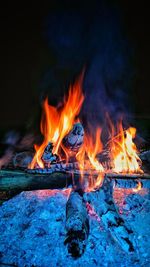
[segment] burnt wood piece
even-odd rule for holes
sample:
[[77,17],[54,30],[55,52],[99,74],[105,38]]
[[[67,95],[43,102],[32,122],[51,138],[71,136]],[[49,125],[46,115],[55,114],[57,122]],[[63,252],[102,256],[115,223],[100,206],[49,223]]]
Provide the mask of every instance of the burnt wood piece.
[[[90,205],[92,205],[96,211],[96,212],[101,219],[104,225],[105,229],[109,231],[114,240],[116,240],[122,249],[126,252],[130,252],[134,251],[133,238],[133,234],[132,230],[128,227],[123,219],[119,215],[113,200],[113,182],[114,181],[107,177],[104,180],[103,184],[99,191],[88,193],[85,196],[86,201],[90,203]],[[97,204],[99,201],[100,205],[98,207]]]
[[77,190],[79,191],[72,191],[67,202],[66,209],[66,238],[64,243],[67,245],[68,251],[74,258],[80,257],[83,253],[85,249],[88,237],[89,231],[89,223],[87,211],[86,207],[86,203],[83,198],[83,194],[82,190]]
[[116,179],[120,178],[118,179],[150,179],[150,174],[148,173],[144,173],[140,174],[136,173],[138,174],[130,174],[114,173],[106,173],[106,176],[109,178]]
[[[42,168],[44,169],[39,168],[31,169],[26,169],[27,174],[28,173],[37,174],[43,174],[52,173],[58,171],[62,171],[62,172],[66,171],[67,172],[72,171],[77,168],[78,168],[78,163],[76,162],[72,162],[68,163],[58,162],[60,163],[50,164],[52,165],[48,168]],[[78,172],[78,176],[80,173],[81,172]]]
[[103,188],[104,194],[105,195],[104,199],[107,209],[107,210],[101,217],[105,226],[110,232],[113,238],[118,241],[119,244],[124,251],[128,252],[132,252],[134,251],[133,238],[133,234],[132,230],[128,227],[123,219],[119,215],[113,200],[113,186],[111,182],[111,179],[107,178],[106,178],[104,182]]
[[63,141],[63,145],[68,149],[74,152],[77,152],[83,143],[84,135],[84,131],[83,127],[81,123],[76,123],[75,125],[74,123],[72,130],[64,137]]
[[[30,174],[23,171],[11,170],[0,170],[0,191],[3,192],[16,192],[16,194],[23,191],[43,189],[53,189],[62,188],[69,185],[78,185],[80,181],[80,172],[75,173],[63,171],[62,170],[61,168],[55,169],[55,172],[50,169],[44,169],[30,170]],[[150,176],[140,176],[140,178],[136,179],[123,178],[123,176],[114,176],[114,177],[109,174],[112,185],[116,184],[114,185],[118,187],[129,188],[136,188],[138,184],[139,180],[142,184],[142,188],[150,188]],[[88,179],[88,174],[86,174],[84,179]],[[103,181],[108,178],[107,174]],[[96,172],[95,175],[97,175]]]
[[45,167],[50,167],[51,164],[57,162],[59,159],[59,157],[55,154],[52,153],[53,148],[53,144],[50,142],[49,142],[44,151],[42,156],[42,160],[44,164]]
[[45,189],[60,189],[68,186],[74,184],[78,183],[79,179],[79,175],[78,177],[77,175],[73,177],[69,172],[68,174],[61,172],[57,172],[50,174],[29,174],[22,171],[8,171],[0,170],[0,199],[4,194],[4,198],[5,200],[7,194],[7,198],[10,198],[15,195],[23,191],[27,191]]
[[150,189],[150,175],[148,174],[113,174],[115,173],[111,174],[109,173],[110,174],[106,174],[105,177],[110,178],[112,180],[113,184],[113,186],[120,188],[131,188],[136,189],[138,187],[139,183],[141,183],[141,187],[144,188]]
[[[105,177],[107,177],[113,179],[135,179],[133,180],[139,179],[143,179],[150,180],[150,173],[146,173],[138,174],[140,173],[135,174],[131,174],[115,173],[109,173],[111,172],[107,173],[106,171]],[[88,175],[91,171],[91,169],[83,171],[83,175]],[[81,171],[77,168],[78,169],[74,169],[73,172],[75,174],[79,174],[80,172]],[[95,175],[99,174],[98,173],[98,171],[92,170],[92,173]],[[77,165],[78,168],[78,163],[76,163]]]

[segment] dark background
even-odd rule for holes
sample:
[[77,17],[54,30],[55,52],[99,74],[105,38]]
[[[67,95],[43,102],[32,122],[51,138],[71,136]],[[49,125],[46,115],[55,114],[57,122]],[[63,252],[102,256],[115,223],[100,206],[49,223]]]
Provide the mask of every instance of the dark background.
[[[0,81],[0,127],[2,131],[8,128],[16,128],[31,124],[33,114],[39,110],[39,93],[38,88],[46,69],[50,66],[52,67],[55,61],[46,41],[43,36],[45,19],[49,12],[61,12],[61,10],[81,7],[90,11],[94,2],[93,1],[80,3],[71,1],[70,5],[67,1],[42,1],[40,5],[36,4],[31,4],[27,6],[24,2],[19,5],[9,4],[2,7],[0,11],[1,15],[0,48],[0,62],[1,67],[0,72],[1,76]],[[150,117],[150,69],[149,65],[150,59],[150,21],[148,4],[144,1],[127,1],[121,0],[119,1],[111,1],[120,11],[123,23],[123,26],[132,48],[134,56],[134,70],[135,70],[133,86],[133,104],[135,117],[148,120]]]

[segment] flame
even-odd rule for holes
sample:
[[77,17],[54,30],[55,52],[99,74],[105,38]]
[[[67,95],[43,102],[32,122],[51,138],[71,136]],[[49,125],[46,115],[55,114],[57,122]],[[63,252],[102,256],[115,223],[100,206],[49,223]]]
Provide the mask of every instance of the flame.
[[131,173],[129,174],[136,173],[143,173],[143,172],[140,167],[141,160],[140,159],[138,155],[138,151],[136,146],[133,140],[135,138],[136,134],[136,128],[130,127],[126,130],[124,130],[122,125],[122,121],[121,119],[117,126],[117,131],[115,131],[115,127],[110,120],[111,132],[111,139],[109,143],[110,149],[110,156],[112,168],[114,172],[119,173]]
[[[44,151],[49,142],[53,142],[53,152],[54,154],[58,154],[61,146],[63,150],[62,141],[63,139],[68,133],[72,128],[76,118],[80,111],[84,98],[82,91],[82,87],[83,74],[82,74],[72,87],[72,84],[69,89],[69,92],[68,97],[65,97],[61,109],[49,105],[47,97],[43,104],[43,110],[40,128],[41,128],[41,133],[42,133],[44,137],[44,141],[43,142],[40,146],[36,145],[34,146],[36,152],[32,161],[29,167],[29,168],[34,169],[37,163],[40,168],[44,168],[44,165],[42,159],[41,159]],[[64,152],[66,153],[66,149]]]
[[136,188],[133,188],[133,192],[137,192],[141,190],[142,188],[142,184],[139,180]]
[[[77,159],[79,163],[79,165],[81,176],[81,183],[83,183],[85,182],[84,178],[84,174],[88,169],[88,172],[91,172],[88,178],[88,186],[87,191],[90,191],[101,186],[104,176],[104,169],[102,165],[98,160],[96,157],[102,150],[102,146],[103,147],[100,139],[101,133],[101,129],[99,128],[97,128],[95,136],[90,133],[91,134],[87,134],[87,132],[84,137],[84,142],[82,146],[76,156]],[[97,178],[95,178],[95,175],[93,171],[94,169],[96,172]]]

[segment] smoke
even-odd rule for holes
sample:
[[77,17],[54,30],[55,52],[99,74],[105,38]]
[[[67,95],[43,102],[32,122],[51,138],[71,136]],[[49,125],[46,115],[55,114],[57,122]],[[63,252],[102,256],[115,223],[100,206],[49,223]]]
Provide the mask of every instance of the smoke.
[[[64,95],[64,85],[66,85],[73,80],[83,67],[86,69],[84,83],[85,100],[82,112],[82,119],[98,123],[103,122],[106,111],[110,113],[113,118],[117,118],[120,114],[130,112],[131,108],[130,104],[132,77],[133,73],[131,61],[132,57],[131,52],[124,30],[119,8],[117,8],[107,3],[107,1],[94,1],[88,5],[80,4],[77,9],[65,6],[65,9],[58,10],[51,12],[46,21],[44,34],[46,38],[50,51],[53,55],[54,58],[53,63],[43,79],[41,88],[48,93],[50,99],[57,98],[58,100],[63,91]],[[52,90],[49,88],[56,88],[56,90]],[[48,73],[50,73],[49,79],[48,77]]]

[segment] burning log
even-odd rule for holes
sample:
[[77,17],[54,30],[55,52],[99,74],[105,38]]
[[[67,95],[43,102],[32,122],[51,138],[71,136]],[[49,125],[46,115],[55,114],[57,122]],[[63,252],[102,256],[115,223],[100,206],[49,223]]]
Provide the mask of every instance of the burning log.
[[65,243],[66,245],[67,243],[68,251],[74,257],[80,257],[83,253],[85,249],[89,232],[89,223],[87,211],[86,206],[86,204],[83,198],[83,194],[82,190],[77,190],[79,191],[74,191],[71,193],[66,206],[66,231],[67,231]]
[[68,149],[74,152],[77,152],[83,143],[84,134],[84,130],[82,124],[80,123],[76,123],[75,125],[74,123],[72,130],[64,137],[63,141],[63,145]]
[[58,160],[58,156],[57,155],[52,153],[53,145],[51,142],[49,142],[45,149],[43,154],[42,156],[42,160],[44,164],[45,167],[50,167],[51,164],[56,162]]
[[[0,170],[0,191],[7,191],[18,193],[22,191],[32,190],[62,188],[69,185],[75,185],[79,184],[80,172],[71,172],[72,169],[76,168],[77,163],[71,163],[66,166],[63,162],[59,164],[54,164],[52,168],[46,169],[38,169],[28,170],[28,172],[9,170]],[[141,175],[135,179],[124,176],[119,175],[107,174],[106,178],[103,180],[107,180],[109,176],[113,187],[114,183],[119,187],[132,188],[136,188],[140,180],[143,188],[150,188],[150,175]],[[86,175],[88,180],[88,172]],[[69,170],[66,172],[66,168]],[[102,188],[101,190],[103,190],[103,186]],[[108,187],[109,189],[109,184]]]
[[[101,219],[105,227],[111,234],[114,240],[117,240],[118,243],[124,251],[129,252],[135,251],[134,250],[134,246],[132,241],[133,239],[132,230],[127,226],[126,225],[123,219],[119,215],[113,200],[113,184],[110,178],[105,178],[103,185],[98,192],[88,193],[86,196],[86,201],[93,204],[94,205],[92,202],[96,196],[96,194],[99,199],[100,204],[101,202],[100,208],[95,206],[97,213]],[[93,196],[94,193],[94,198]]]
[[[25,170],[28,172],[26,173],[39,174],[46,174],[55,172],[59,171],[57,172],[69,172],[69,170],[72,174],[72,171],[76,168],[78,168],[78,163],[76,162],[64,163],[63,161],[55,164],[53,164],[49,167],[51,168],[41,168],[29,169]],[[79,175],[80,175],[79,171],[78,174]]]

